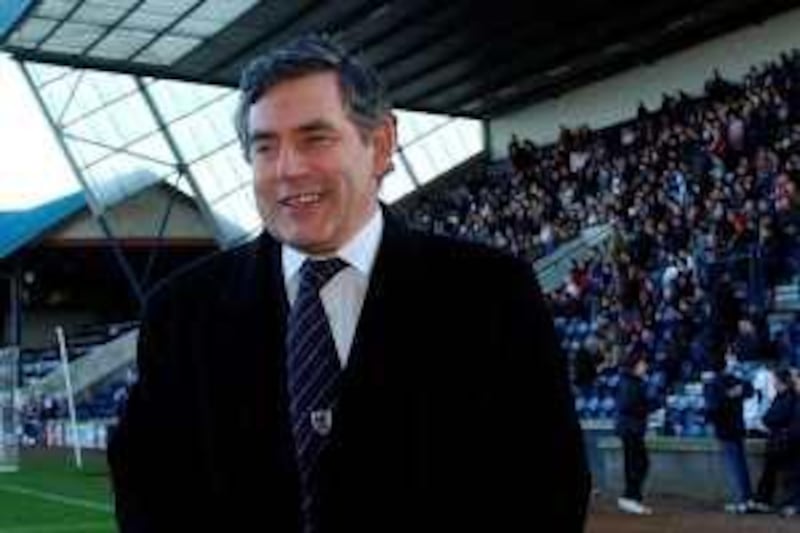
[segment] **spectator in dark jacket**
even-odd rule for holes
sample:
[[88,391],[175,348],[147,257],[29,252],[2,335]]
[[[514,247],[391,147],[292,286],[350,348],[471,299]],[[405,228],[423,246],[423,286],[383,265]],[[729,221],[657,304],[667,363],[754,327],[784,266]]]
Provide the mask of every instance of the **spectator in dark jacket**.
[[616,400],[617,409],[616,432],[622,441],[624,454],[625,488],[623,496],[617,502],[620,510],[634,514],[651,514],[653,510],[642,504],[642,489],[649,467],[649,460],[644,439],[647,427],[648,414],[658,406],[649,396],[645,378],[648,366],[644,351],[635,350],[623,362]]
[[795,397],[794,407],[792,410],[787,432],[788,448],[786,467],[788,473],[787,494],[787,502],[781,510],[781,516],[786,517],[797,516],[800,512],[800,369],[796,368],[790,370]]
[[[786,470],[788,474],[792,474],[791,468],[796,460],[797,453],[792,448],[792,423],[799,424],[795,419],[800,411],[791,372],[787,369],[777,369],[773,373],[777,394],[763,418],[764,425],[769,429],[764,466],[758,486],[757,493],[757,507],[762,510],[767,510],[772,506],[778,476],[781,471]],[[796,485],[798,480],[790,476],[787,485],[787,494],[792,495],[797,492],[792,485]],[[789,501],[784,508],[791,506],[794,502]]]
[[752,491],[744,445],[744,440],[746,433],[743,414],[743,404],[745,399],[753,394],[752,385],[737,376],[734,372],[737,362],[734,353],[729,350],[725,358],[717,364],[715,371],[708,377],[704,390],[708,420],[713,424],[722,453],[725,469],[729,479],[729,484],[734,500],[725,506],[726,511],[738,514],[743,514],[755,509],[756,505],[752,498]]

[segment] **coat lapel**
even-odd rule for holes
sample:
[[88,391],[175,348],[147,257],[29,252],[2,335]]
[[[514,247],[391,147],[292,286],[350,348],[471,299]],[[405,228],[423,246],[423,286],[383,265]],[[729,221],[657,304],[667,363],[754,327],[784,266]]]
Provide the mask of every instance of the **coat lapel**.
[[404,315],[407,308],[403,301],[407,295],[404,289],[411,284],[410,278],[412,270],[407,263],[409,239],[400,223],[384,210],[385,216],[384,231],[357,326],[342,390],[342,401],[347,401],[347,396],[355,394],[365,386],[380,386],[386,383],[386,367],[393,362],[388,360],[396,350],[392,344],[402,320],[400,315]]
[[245,263],[247,267],[237,276],[236,289],[240,294],[230,295],[232,313],[226,320],[231,329],[229,336],[235,339],[241,353],[232,354],[237,375],[249,381],[249,385],[232,392],[237,395],[247,395],[241,401],[240,412],[256,438],[269,438],[268,433],[274,433],[276,423],[282,423],[285,413],[285,351],[284,340],[288,305],[281,270],[280,245],[265,233],[255,242]]

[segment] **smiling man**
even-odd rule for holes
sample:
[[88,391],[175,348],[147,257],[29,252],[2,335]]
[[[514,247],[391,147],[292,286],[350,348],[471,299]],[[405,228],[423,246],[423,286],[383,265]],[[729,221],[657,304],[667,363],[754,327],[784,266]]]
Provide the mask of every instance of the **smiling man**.
[[151,295],[142,324],[138,359],[140,376],[108,450],[121,532],[265,530],[283,533],[493,531],[582,531],[589,483],[581,438],[552,324],[529,266],[500,253],[474,245],[418,234],[402,226],[377,199],[381,181],[390,168],[396,140],[394,119],[377,74],[328,38],[313,36],[296,40],[255,61],[243,72],[236,125],[245,155],[253,169],[255,193],[265,230],[256,242],[216,255],[172,278]]

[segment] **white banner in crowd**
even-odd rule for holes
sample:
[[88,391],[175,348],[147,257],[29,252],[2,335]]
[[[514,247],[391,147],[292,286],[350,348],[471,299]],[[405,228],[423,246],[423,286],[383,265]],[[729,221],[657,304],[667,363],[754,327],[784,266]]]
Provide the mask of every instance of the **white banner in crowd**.
[[[80,447],[89,449],[106,450],[108,434],[108,423],[103,421],[77,422],[77,433]],[[48,447],[71,447],[75,444],[69,420],[52,420],[45,423],[45,445]]]

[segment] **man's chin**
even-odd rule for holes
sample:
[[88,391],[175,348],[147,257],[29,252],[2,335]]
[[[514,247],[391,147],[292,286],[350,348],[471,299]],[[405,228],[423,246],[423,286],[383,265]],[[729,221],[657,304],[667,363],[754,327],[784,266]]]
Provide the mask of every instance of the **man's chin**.
[[332,245],[327,241],[314,237],[293,235],[283,239],[279,238],[283,243],[299,251],[309,255],[325,255],[333,253],[336,251],[336,247]]

